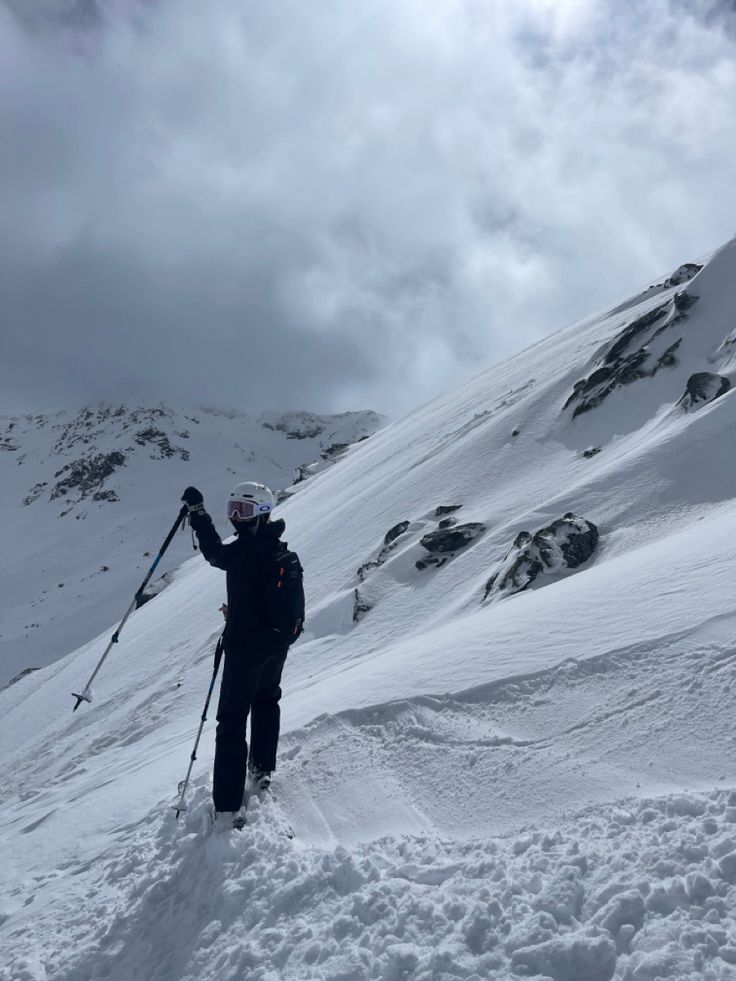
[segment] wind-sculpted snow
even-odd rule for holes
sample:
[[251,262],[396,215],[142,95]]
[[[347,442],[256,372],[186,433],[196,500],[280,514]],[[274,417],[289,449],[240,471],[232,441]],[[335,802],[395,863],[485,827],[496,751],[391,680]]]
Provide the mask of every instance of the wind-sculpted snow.
[[163,804],[128,831],[127,844],[102,854],[91,871],[68,865],[38,882],[35,902],[59,889],[59,880],[82,873],[89,883],[90,894],[68,899],[51,936],[42,910],[6,936],[1,981],[129,981],[132,977],[166,981],[219,981],[226,979],[317,981],[388,979],[492,981],[532,975],[563,981],[654,981],[658,978],[730,981],[736,976],[736,845],[734,828],[736,795],[720,792],[632,800],[577,815],[570,822],[539,826],[503,838],[461,843],[430,833],[388,838],[348,850],[339,845],[314,846],[292,839],[278,803],[255,804],[244,832],[221,835],[210,832],[206,788],[199,786],[191,808],[178,823]]
[[[732,745],[730,697],[724,690],[735,663],[729,620],[667,638],[451,696],[427,696],[330,715],[285,734],[275,788],[277,803],[251,812],[252,823],[242,834],[214,835],[208,831],[209,781],[199,774],[185,816],[176,823],[165,799],[139,816],[120,806],[106,836],[96,844],[65,838],[55,814],[45,814],[51,792],[61,813],[80,795],[88,813],[93,783],[110,791],[131,777],[129,805],[135,810],[144,755],[132,756],[134,745],[158,747],[158,784],[176,784],[158,734],[176,704],[175,685],[161,684],[171,694],[140,702],[127,728],[108,736],[108,746],[89,746],[47,790],[7,809],[3,821],[20,822],[21,837],[58,856],[5,895],[4,980],[159,979],[389,979],[507,979],[534,973],[564,981],[603,977],[633,981],[692,978],[733,979],[736,956],[736,793],[687,791],[611,801],[613,787],[632,795],[642,785],[697,781]],[[575,815],[576,802],[593,794],[599,802]],[[115,752],[121,738],[130,750]]]

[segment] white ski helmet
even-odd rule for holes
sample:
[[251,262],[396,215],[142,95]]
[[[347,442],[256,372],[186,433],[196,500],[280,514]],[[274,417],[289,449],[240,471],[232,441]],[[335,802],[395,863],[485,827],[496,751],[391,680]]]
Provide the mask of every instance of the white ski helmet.
[[230,493],[227,503],[227,517],[234,521],[246,521],[263,516],[267,517],[275,505],[275,499],[273,493],[266,485],[255,482],[245,481],[237,484]]

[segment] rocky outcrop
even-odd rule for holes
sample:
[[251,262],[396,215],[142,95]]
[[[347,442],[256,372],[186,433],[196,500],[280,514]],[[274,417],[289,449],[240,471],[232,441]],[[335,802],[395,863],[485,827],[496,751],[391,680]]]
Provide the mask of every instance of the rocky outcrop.
[[677,404],[687,411],[701,404],[706,404],[715,400],[730,390],[732,382],[726,377],[718,374],[707,372],[700,372],[691,375],[686,384],[686,391]]
[[540,574],[553,574],[577,568],[590,559],[597,547],[599,536],[597,526],[569,511],[560,519],[532,534],[523,530],[516,538],[511,549],[486,584],[484,600],[491,594],[508,595],[519,592],[529,587]]
[[474,522],[447,528],[440,528],[423,536],[419,543],[430,553],[428,557],[418,560],[415,564],[417,569],[423,570],[429,567],[440,567],[467,546],[486,530],[486,526],[482,523]]
[[[189,450],[171,444],[166,434],[161,430],[154,427],[148,427],[136,433],[134,441],[138,446],[152,446],[158,450],[158,459],[169,459],[175,456],[179,456],[182,461],[189,461]],[[154,459],[157,457],[153,456],[150,458]]]
[[41,481],[34,485],[27,496],[23,500],[23,505],[28,506],[41,496],[48,484],[48,481]]
[[386,532],[384,537],[382,546],[375,558],[369,560],[359,567],[357,574],[360,581],[364,581],[368,572],[381,566],[393,549],[397,540],[405,533],[408,528],[410,523],[407,519],[398,523]]
[[98,502],[117,502],[120,500],[118,494],[112,489],[96,491],[92,496],[92,500]]
[[325,428],[325,423],[321,418],[310,413],[292,412],[283,415],[275,419],[262,419],[261,424],[265,429],[282,432],[288,439],[297,440],[312,439],[321,435]]
[[682,336],[676,337],[675,329],[681,326],[687,318],[690,309],[699,298],[682,290],[671,300],[653,309],[630,323],[615,339],[591,374],[575,383],[571,394],[563,407],[563,411],[574,404],[573,418],[599,406],[615,390],[656,374],[662,369],[675,366],[677,362],[677,353],[682,341]]
[[0,691],[7,689],[32,673],[39,669],[35,667],[26,667],[16,675],[8,682],[0,688]]
[[327,447],[320,454],[321,459],[325,461],[331,461],[333,462],[340,458],[349,448],[351,444],[349,443],[341,443],[337,442]]
[[391,545],[402,535],[407,531],[410,523],[408,520],[404,520],[395,525],[388,531],[384,537],[384,548],[385,548]]
[[52,426],[59,434],[52,451],[53,455],[67,452],[79,444],[86,445],[97,442],[101,438],[108,438],[111,432],[123,434],[134,428],[142,431],[172,417],[170,412],[161,407],[146,409],[140,408],[129,411],[124,405],[114,406],[102,406],[84,409],[68,421]]
[[96,454],[86,458],[81,458],[65,466],[54,474],[55,478],[63,477],[54,486],[50,495],[50,500],[73,495],[80,501],[100,491],[105,481],[120,467],[125,465],[126,456],[121,451],[114,451],[110,453]]
[[364,616],[372,609],[371,605],[365,600],[357,587],[354,589],[353,615],[353,622],[357,624],[361,621]]
[[[173,582],[174,572],[166,572],[154,582],[148,584],[144,592],[136,595],[136,609],[138,609],[157,596]],[[101,571],[108,570],[104,565]]]
[[452,513],[462,508],[462,504],[454,504],[452,505],[443,505],[437,506],[434,513],[435,517],[441,517]]
[[668,288],[675,287],[686,283],[693,279],[696,274],[704,267],[700,264],[694,263],[686,263],[681,266],[665,280],[663,287]]

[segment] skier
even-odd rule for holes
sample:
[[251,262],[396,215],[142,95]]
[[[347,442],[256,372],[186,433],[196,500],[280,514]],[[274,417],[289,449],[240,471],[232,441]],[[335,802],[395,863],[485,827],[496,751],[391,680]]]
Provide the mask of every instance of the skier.
[[[227,573],[226,624],[224,634],[224,666],[218,706],[213,788],[216,827],[243,827],[247,775],[249,793],[267,791],[275,768],[280,721],[281,676],[290,644],[301,634],[304,618],[303,571],[297,555],[280,539],[286,527],[283,520],[271,521],[275,498],[269,487],[253,481],[237,484],[227,500],[227,515],[238,537],[231,543],[224,545],[204,507],[203,495],[195,487],[188,487],[181,498],[188,506],[190,522],[205,560]],[[252,723],[250,752],[245,738],[248,715]]]

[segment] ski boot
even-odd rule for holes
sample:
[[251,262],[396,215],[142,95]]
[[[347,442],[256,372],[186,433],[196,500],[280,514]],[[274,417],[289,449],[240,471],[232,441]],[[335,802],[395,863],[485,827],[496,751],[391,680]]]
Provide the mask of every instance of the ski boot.
[[271,785],[271,773],[268,771],[264,771],[256,769],[249,769],[248,774],[248,793],[261,794],[269,790]]
[[245,808],[241,807],[238,811],[214,811],[214,831],[218,833],[233,830],[242,830],[246,823]]

